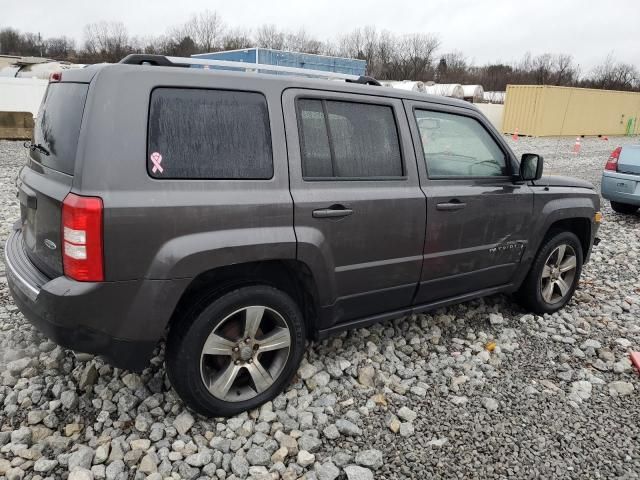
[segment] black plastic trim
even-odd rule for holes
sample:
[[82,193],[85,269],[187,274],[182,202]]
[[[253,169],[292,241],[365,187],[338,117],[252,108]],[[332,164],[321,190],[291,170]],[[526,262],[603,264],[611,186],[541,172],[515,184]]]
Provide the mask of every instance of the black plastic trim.
[[27,296],[9,280],[9,288],[15,303],[27,320],[41,332],[55,343],[71,350],[103,356],[109,363],[116,367],[138,372],[143,370],[148,364],[157,342],[149,341],[132,341],[115,338],[82,325],[76,325],[72,327],[61,326],[47,320],[45,311],[40,311],[47,307],[39,301],[34,301]]
[[8,273],[13,274],[20,283],[29,291],[30,295],[37,296],[42,286],[46,284],[50,279],[35,266],[28,256],[24,248],[24,243],[22,237],[22,232],[19,230],[14,230],[7,239],[5,246],[5,260]]
[[361,76],[354,80],[348,79],[346,79],[346,82],[351,83],[361,84],[365,85],[382,86],[382,84],[374,78],[370,76]]
[[323,340],[343,332],[357,328],[367,327],[380,322],[431,310],[498,293],[511,291],[512,284],[505,284],[449,298],[397,310],[340,323],[325,329],[320,329],[315,332],[315,336],[317,340]]
[[185,68],[190,68],[191,64],[181,63],[174,63],[170,61],[166,57],[162,55],[140,54],[129,54],[117,63],[123,64],[144,65],[163,66]]

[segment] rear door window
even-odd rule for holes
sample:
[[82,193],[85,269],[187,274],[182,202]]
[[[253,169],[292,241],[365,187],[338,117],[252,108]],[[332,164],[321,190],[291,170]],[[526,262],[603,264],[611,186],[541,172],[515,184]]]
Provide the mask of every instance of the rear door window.
[[33,143],[45,148],[31,151],[31,157],[35,160],[48,167],[70,175],[74,173],[75,160],[81,124],[88,88],[88,83],[50,83],[42,102],[34,127]]
[[267,103],[262,93],[204,89],[158,88],[152,92],[149,117],[147,166],[149,174],[154,178],[191,179],[270,179],[273,174],[272,145]]
[[395,178],[403,176],[403,166],[398,133],[393,108],[389,106],[355,102],[311,99],[300,99],[298,103],[298,112],[303,174],[304,179],[323,178]]

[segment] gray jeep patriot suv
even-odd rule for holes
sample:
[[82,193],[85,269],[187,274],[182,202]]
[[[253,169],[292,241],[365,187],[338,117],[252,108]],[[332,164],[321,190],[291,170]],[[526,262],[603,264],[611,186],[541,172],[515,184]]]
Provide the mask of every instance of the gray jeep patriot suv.
[[43,101],[26,161],[16,182],[22,215],[6,243],[5,254],[10,291],[24,316],[54,341],[70,349],[101,355],[117,367],[140,371],[146,365],[159,341],[166,337],[166,369],[174,388],[189,406],[206,415],[233,415],[276,397],[293,377],[304,353],[306,340],[499,292],[513,292],[525,308],[538,313],[556,312],[570,300],[595,239],[599,220],[599,196],[588,182],[563,177],[541,177],[543,159],[526,153],[519,162],[501,136],[471,103],[377,86],[372,78],[354,82],[194,68],[176,68],[164,57],[138,56],[125,58],[120,64],[98,65],[54,75]]

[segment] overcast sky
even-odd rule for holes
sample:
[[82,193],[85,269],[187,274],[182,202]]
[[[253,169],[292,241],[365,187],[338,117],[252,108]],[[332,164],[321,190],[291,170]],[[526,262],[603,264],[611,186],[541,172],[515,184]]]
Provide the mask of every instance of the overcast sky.
[[477,64],[493,61],[510,61],[520,59],[526,51],[536,54],[547,52],[572,54],[585,73],[612,51],[616,59],[640,66],[640,0],[616,0],[607,2],[588,0],[536,0],[532,1],[498,0],[384,0],[170,0],[0,0],[0,27],[12,27],[24,31],[40,32],[44,37],[64,35],[71,36],[81,43],[84,24],[103,20],[123,22],[131,35],[160,35],[168,28],[184,22],[191,14],[205,9],[216,10],[229,26],[254,28],[265,23],[272,23],[289,30],[297,30],[302,27],[320,40],[337,36],[359,26],[371,25],[397,33],[429,32],[437,34],[442,42],[441,53],[458,49]]

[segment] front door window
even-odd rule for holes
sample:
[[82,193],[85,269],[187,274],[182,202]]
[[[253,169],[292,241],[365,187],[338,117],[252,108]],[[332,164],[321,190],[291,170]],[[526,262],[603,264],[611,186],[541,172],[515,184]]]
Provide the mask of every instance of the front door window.
[[440,112],[421,110],[416,110],[415,115],[420,135],[429,178],[448,177],[481,177],[504,176],[509,174],[504,153],[480,123],[471,117]]

